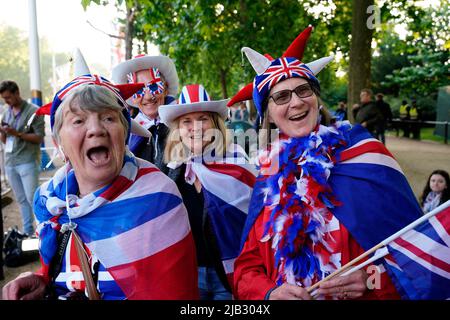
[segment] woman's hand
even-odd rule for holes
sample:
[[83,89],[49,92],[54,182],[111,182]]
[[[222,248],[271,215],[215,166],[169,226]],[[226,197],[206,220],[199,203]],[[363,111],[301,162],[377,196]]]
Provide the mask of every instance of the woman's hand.
[[27,272],[21,274],[15,279],[11,281],[4,286],[2,291],[2,295],[4,300],[38,300],[43,298],[45,294],[46,288],[46,283],[42,277],[31,272]]
[[320,285],[318,290],[318,294],[326,296],[334,296],[340,299],[355,299],[361,297],[365,293],[367,289],[366,282],[368,277],[367,273],[363,270],[358,270],[351,274],[346,276],[338,276],[330,280],[326,281]]
[[305,288],[290,284],[286,283],[284,283],[284,284],[277,288],[273,290],[269,296],[269,300],[311,300],[311,297]]

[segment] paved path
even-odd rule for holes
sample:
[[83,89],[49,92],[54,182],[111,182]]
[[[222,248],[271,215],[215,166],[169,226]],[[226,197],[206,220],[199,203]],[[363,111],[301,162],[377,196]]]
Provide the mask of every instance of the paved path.
[[406,138],[387,136],[386,146],[398,161],[414,192],[417,198],[420,196],[425,186],[427,180],[432,171],[439,169],[445,170],[450,173],[450,145],[447,145],[431,141],[418,141]]

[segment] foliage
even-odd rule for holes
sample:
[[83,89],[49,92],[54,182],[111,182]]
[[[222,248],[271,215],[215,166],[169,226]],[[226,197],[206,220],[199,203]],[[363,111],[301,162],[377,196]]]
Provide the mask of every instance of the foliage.
[[[440,86],[449,84],[450,48],[450,34],[449,0],[442,0],[437,8],[422,9],[409,2],[398,1],[390,8],[394,15],[386,27],[390,34],[386,33],[381,37],[383,41],[380,47],[380,56],[374,59],[376,71],[374,75],[376,87],[387,93],[392,93],[412,97],[419,97],[434,96]],[[391,36],[393,26],[404,23],[408,26],[409,31],[404,41]],[[423,104],[428,106],[429,102]],[[405,5],[400,8],[400,4]]]
[[[27,35],[17,28],[9,26],[0,26],[0,46],[2,49],[2,53],[0,56],[0,81],[7,79],[15,81],[19,86],[22,98],[27,99],[31,98],[29,71],[29,59],[28,40]],[[48,101],[53,97],[53,90],[51,87],[50,79],[52,78],[52,52],[45,38],[40,38],[40,45],[41,81],[42,87],[41,89],[43,97],[43,102]],[[66,55],[61,53],[56,53],[55,60],[57,65],[67,61]]]
[[[319,75],[325,104],[334,107],[339,100],[345,99],[348,77],[336,78],[337,69],[348,73],[352,6],[349,0],[309,0],[299,1],[277,0],[252,1],[238,0],[176,0],[172,1],[154,0],[80,0],[85,8],[91,3],[102,4],[113,1],[118,7],[126,2],[127,9],[133,7],[133,35],[136,53],[144,53],[149,42],[157,44],[162,54],[170,56],[175,62],[182,84],[193,83],[202,83],[214,98],[231,96],[241,87],[252,80],[254,72],[248,62],[241,57],[240,48],[247,45],[262,53],[268,53],[275,57],[279,56],[299,33],[311,23],[315,28],[304,54],[304,61],[308,62],[332,53],[342,53],[342,58],[324,69]],[[374,2],[380,7],[380,22],[374,31],[373,38],[377,45],[372,61],[372,87],[374,91],[396,96],[419,97],[433,96],[438,86],[448,83],[448,69],[450,38],[449,0],[441,0],[438,8],[420,8],[414,1],[400,0],[385,1],[379,0]],[[407,37],[402,40],[394,30],[402,24],[407,30]],[[124,25],[126,20],[118,20]]]

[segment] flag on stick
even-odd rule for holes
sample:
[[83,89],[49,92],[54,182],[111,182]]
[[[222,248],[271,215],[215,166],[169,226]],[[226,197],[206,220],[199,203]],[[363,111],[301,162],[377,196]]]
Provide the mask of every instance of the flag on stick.
[[[325,281],[340,275],[347,275],[365,266],[374,261],[384,257],[390,277],[403,299],[424,300],[435,300],[450,299],[450,200],[435,209],[394,234],[339,269],[330,275],[309,288],[307,292],[313,292]],[[372,258],[355,267],[351,267],[373,252],[376,252]]]

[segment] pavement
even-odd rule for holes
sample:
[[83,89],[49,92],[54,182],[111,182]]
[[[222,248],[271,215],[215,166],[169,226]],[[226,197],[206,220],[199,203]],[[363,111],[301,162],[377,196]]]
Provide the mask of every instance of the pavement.
[[[450,145],[429,141],[418,141],[410,139],[388,135],[386,138],[386,146],[398,161],[417,198],[419,197],[431,172],[437,169],[441,169],[450,172]],[[10,227],[18,225],[21,229],[21,222],[19,209],[16,202],[13,201],[2,208],[3,220],[3,227],[5,232]],[[0,283],[1,288],[9,281],[13,279],[23,272],[28,271],[36,271],[40,266],[39,260],[38,261],[16,268],[3,267],[5,278]],[[55,170],[41,173],[40,177],[41,183],[54,174]],[[9,197],[14,200],[12,192],[8,192],[6,195],[2,195],[2,203],[4,196]],[[57,161],[56,165],[57,169],[62,163]],[[48,143],[45,145],[52,145]]]

